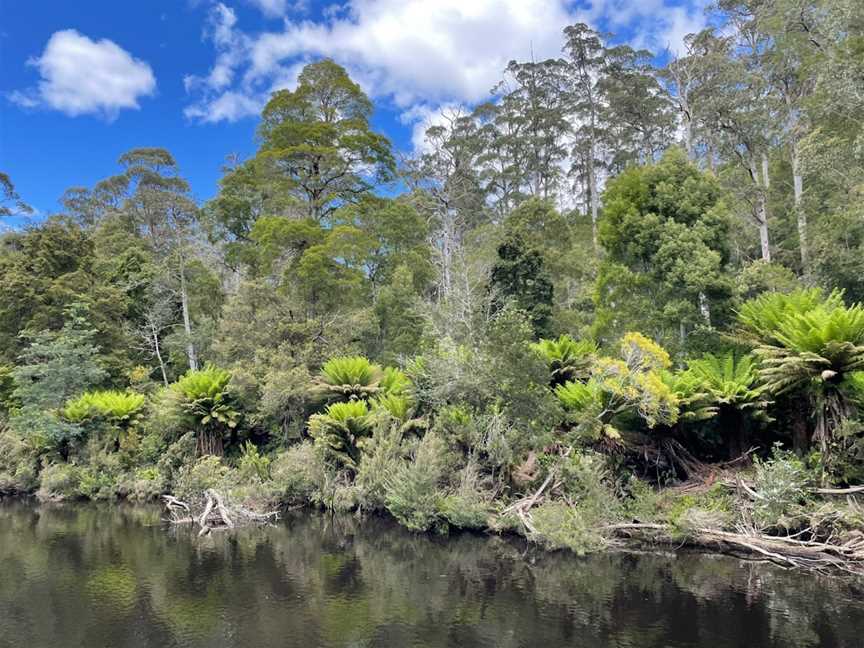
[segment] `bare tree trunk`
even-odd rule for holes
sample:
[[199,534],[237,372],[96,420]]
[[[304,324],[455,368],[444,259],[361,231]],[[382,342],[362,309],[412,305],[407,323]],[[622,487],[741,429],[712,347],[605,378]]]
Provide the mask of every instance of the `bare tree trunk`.
[[700,312],[706,324],[709,328],[712,326],[710,304],[705,293],[700,291],[698,296],[699,302],[699,306]]
[[793,137],[791,144],[791,159],[793,178],[794,207],[796,212],[801,262],[804,274],[807,275],[809,268],[809,256],[807,216],[802,204],[803,194],[803,178],[800,167],[800,156],[797,139]]
[[180,257],[180,292],[182,312],[186,342],[187,355],[190,369],[194,370],[198,370],[198,365],[196,353],[192,336],[192,329],[189,308],[188,292],[186,283],[184,258],[181,252]]
[[593,136],[589,146],[588,157],[588,180],[590,191],[590,204],[592,227],[592,239],[593,247],[596,256],[599,249],[598,234],[598,215],[599,211],[597,181],[596,176],[594,143]]
[[163,384],[167,387],[169,383],[168,382],[165,364],[161,352],[157,328],[151,325],[152,341],[153,349],[158,361],[163,380]]
[[762,162],[763,170],[763,178],[761,183],[758,169],[753,162],[750,167],[749,171],[757,192],[757,202],[753,216],[757,224],[759,231],[762,259],[768,262],[771,262],[770,240],[768,226],[768,209],[767,205],[769,182],[767,163],[767,157],[763,156]]
[[688,159],[692,162],[695,158],[694,151],[692,121],[688,113],[684,112],[685,139],[685,146]]

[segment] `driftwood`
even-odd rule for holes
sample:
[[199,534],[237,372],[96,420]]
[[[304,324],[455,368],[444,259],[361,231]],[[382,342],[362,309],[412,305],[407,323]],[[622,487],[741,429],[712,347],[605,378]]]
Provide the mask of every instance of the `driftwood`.
[[230,506],[226,504],[222,495],[214,490],[209,489],[204,492],[204,503],[203,510],[197,514],[193,513],[192,508],[189,504],[171,495],[164,495],[163,499],[170,518],[167,521],[173,524],[190,524],[200,526],[199,536],[209,534],[212,530],[232,529],[239,525],[245,525],[257,523],[266,523],[278,520],[279,515],[277,511],[262,513],[257,512],[238,506]]
[[634,523],[609,525],[602,529],[616,537],[643,543],[658,544],[687,545],[771,562],[786,568],[798,568],[825,573],[842,571],[864,576],[864,536],[853,536],[842,544],[804,540],[796,538],[755,533],[738,533],[706,528],[694,529],[683,538],[674,534],[671,525]]

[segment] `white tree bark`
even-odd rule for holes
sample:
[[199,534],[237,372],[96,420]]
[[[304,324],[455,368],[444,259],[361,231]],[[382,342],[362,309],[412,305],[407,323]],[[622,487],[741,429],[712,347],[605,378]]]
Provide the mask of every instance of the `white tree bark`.
[[197,356],[192,336],[192,329],[185,272],[185,264],[182,252],[180,254],[180,292],[182,313],[186,343],[187,356],[190,370],[198,370],[198,365]]

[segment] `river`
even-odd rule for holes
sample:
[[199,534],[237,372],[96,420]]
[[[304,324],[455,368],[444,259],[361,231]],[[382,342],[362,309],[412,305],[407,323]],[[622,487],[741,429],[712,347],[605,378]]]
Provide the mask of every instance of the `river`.
[[256,648],[554,647],[563,646],[647,648],[864,647],[864,599],[861,584],[813,576],[731,558],[688,553],[606,554],[581,558],[564,553],[547,554],[513,539],[460,534],[443,537],[411,534],[385,519],[328,516],[304,512],[290,515],[273,527],[240,530],[199,539],[187,528],[167,528],[157,507],[77,505],[51,506],[19,501],[0,502],[0,647],[21,648],[245,647]]

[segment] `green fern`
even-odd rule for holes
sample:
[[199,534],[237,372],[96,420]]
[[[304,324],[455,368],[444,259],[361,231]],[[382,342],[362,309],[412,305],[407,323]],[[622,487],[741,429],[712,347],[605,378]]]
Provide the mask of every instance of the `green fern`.
[[343,356],[332,358],[323,364],[320,374],[316,382],[316,388],[326,396],[335,396],[339,398],[349,399],[366,398],[375,393],[379,390],[379,384],[384,376],[381,367],[362,356]]
[[532,349],[546,361],[551,374],[551,385],[556,386],[574,380],[589,368],[592,358],[597,354],[598,348],[595,342],[588,340],[575,340],[570,335],[563,334],[557,340],[543,339],[531,345]]
[[139,421],[145,404],[145,397],[141,394],[112,390],[86,392],[67,402],[63,410],[63,415],[66,420],[75,423],[80,423],[97,418],[101,418],[123,427],[131,427]]
[[813,436],[820,444],[823,452],[829,452],[829,443],[836,429],[853,414],[853,400],[848,399],[849,381],[858,381],[854,374],[864,370],[864,306],[857,304],[847,307],[843,302],[841,291],[834,291],[825,297],[819,289],[799,290],[789,295],[770,293],[745,303],[739,313],[739,320],[756,344],[755,352],[761,363],[759,373],[767,391],[774,394],[797,393],[808,399],[815,418]]
[[323,414],[316,414],[309,418],[309,431],[317,446],[322,448],[328,458],[337,464],[355,471],[359,464],[362,448],[371,435],[372,424],[367,403],[361,399],[334,403],[328,406]]
[[222,432],[224,428],[235,429],[239,423],[240,413],[235,407],[227,388],[231,380],[231,373],[208,364],[204,369],[190,370],[170,387],[180,396],[181,406],[200,428],[198,438],[198,450],[200,454],[222,454]]

